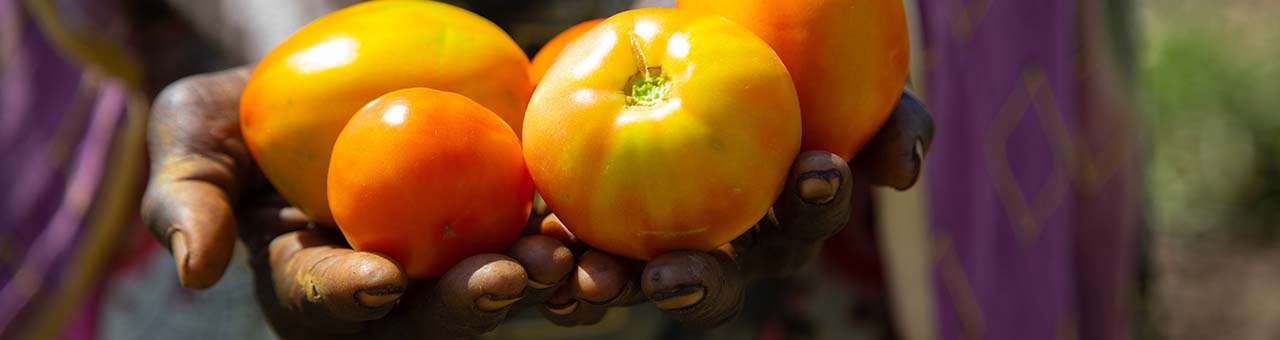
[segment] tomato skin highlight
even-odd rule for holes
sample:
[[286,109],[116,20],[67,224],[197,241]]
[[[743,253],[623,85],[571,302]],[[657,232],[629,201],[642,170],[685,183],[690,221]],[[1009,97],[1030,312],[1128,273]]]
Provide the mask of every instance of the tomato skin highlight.
[[800,99],[804,126],[802,150],[828,150],[849,161],[880,130],[900,96],[907,77],[910,55],[909,39],[905,12],[901,1],[867,0],[677,0],[677,7],[721,15],[744,25],[770,44],[786,65],[794,81]]
[[328,175],[328,196],[337,225],[354,249],[384,254],[398,261],[413,279],[436,279],[458,262],[472,255],[505,251],[519,236],[529,215],[533,194],[533,184],[524,163],[520,143],[513,130],[494,113],[462,95],[423,88],[413,88],[391,92],[370,103],[353,116],[336,141]]
[[538,190],[550,208],[580,240],[598,249],[629,258],[648,259],[672,250],[711,250],[742,234],[763,216],[780,193],[791,164],[799,150],[800,130],[799,104],[790,77],[774,52],[750,31],[726,19],[679,9],[650,8],[624,12],[605,20],[581,36],[561,53],[536,89],[525,117],[524,153]]
[[241,126],[244,139],[260,168],[281,195],[319,224],[333,224],[326,196],[326,175],[334,142],[343,127],[354,113],[372,100],[391,91],[413,87],[427,87],[465,95],[501,116],[519,134],[523,113],[532,88],[528,81],[528,60],[517,44],[496,25],[477,15],[453,6],[437,2],[384,0],[362,3],[335,12],[309,23],[271,51],[256,67],[241,97]]
[[585,21],[575,25],[567,29],[554,37],[545,44],[531,60],[530,77],[532,83],[535,87],[539,83],[546,72],[564,49],[584,33],[597,25],[605,19],[601,18]]

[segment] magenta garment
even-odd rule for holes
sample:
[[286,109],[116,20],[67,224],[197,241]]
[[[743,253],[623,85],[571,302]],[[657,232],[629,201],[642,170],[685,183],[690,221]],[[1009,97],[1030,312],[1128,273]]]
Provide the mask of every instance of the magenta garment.
[[1109,81],[1115,70],[1103,68],[1094,53],[1099,47],[1083,25],[1097,15],[1091,1],[1040,0],[1036,1],[940,0],[921,2],[925,66],[922,90],[938,127],[924,168],[935,246],[935,305],[941,339],[1128,339],[1128,302],[1134,267],[1134,231],[1138,228],[1140,187],[1136,146],[1135,111],[1115,109],[1112,101],[1129,98],[1100,98],[1097,83]]

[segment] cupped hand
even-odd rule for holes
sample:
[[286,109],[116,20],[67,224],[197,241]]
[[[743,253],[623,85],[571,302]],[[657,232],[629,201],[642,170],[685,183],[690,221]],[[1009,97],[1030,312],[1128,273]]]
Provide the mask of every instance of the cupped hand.
[[[849,221],[854,206],[851,202],[854,176],[864,176],[871,184],[904,190],[914,185],[919,175],[923,158],[931,141],[933,130],[932,120],[927,110],[910,92],[904,91],[890,118],[867,146],[850,163],[829,152],[809,151],[801,153],[793,164],[784,190],[768,214],[746,233],[728,244],[712,251],[677,251],[666,253],[646,262],[625,259],[590,249],[580,243],[554,214],[546,215],[538,226],[541,234],[553,236],[578,252],[575,267],[541,307],[543,315],[554,323],[567,326],[593,324],[600,321],[609,307],[627,306],[649,301],[673,319],[689,326],[708,327],[723,324],[741,311],[746,285],[756,279],[789,274],[811,260],[821,248],[822,242],[842,229]],[[546,211],[535,207],[535,216]]]
[[189,77],[169,85],[155,100],[147,133],[152,172],[143,201],[142,217],[157,239],[172,251],[182,285],[200,290],[215,285],[228,265],[238,235],[250,251],[259,301],[275,331],[284,338],[464,338],[494,329],[514,303],[523,299],[532,305],[552,287],[542,282],[558,282],[574,268],[570,250],[553,238],[538,235],[522,238],[508,255],[482,254],[465,259],[436,281],[410,281],[399,264],[384,256],[350,249],[334,228],[313,226],[299,210],[289,207],[271,188],[257,168],[241,136],[238,119],[239,96],[250,74],[248,66],[220,72]]

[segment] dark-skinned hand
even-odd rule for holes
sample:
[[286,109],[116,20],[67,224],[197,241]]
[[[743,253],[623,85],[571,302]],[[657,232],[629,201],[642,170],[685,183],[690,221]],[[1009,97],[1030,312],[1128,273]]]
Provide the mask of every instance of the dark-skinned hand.
[[557,282],[574,268],[571,252],[557,240],[539,234],[520,239],[510,255],[484,254],[464,259],[436,281],[410,281],[398,263],[381,255],[351,250],[332,227],[310,225],[303,214],[280,199],[261,174],[244,143],[239,129],[239,97],[251,70],[247,66],[226,71],[189,77],[169,85],[157,98],[149,119],[148,138],[151,175],[143,202],[142,217],[157,238],[172,251],[182,285],[200,290],[216,284],[227,266],[238,235],[250,251],[259,302],[277,334],[288,339],[367,338],[406,338],[451,339],[470,337],[494,329],[516,301],[549,289],[538,282]]
[[[278,198],[255,166],[238,132],[238,97],[248,76],[247,67],[184,79],[169,86],[156,100],[148,133],[153,172],[144,201],[143,216],[153,233],[173,251],[182,284],[201,289],[214,285],[226,267],[238,232],[250,250],[261,304],[277,333],[286,338],[404,337],[421,338],[463,338],[494,329],[514,302],[540,307],[553,322],[564,325],[597,323],[609,307],[651,301],[677,320],[693,325],[711,326],[728,320],[739,311],[745,284],[754,278],[785,274],[811,258],[823,239],[839,230],[849,217],[850,167],[830,153],[806,152],[798,156],[784,192],[771,214],[742,237],[714,252],[671,252],[644,264],[590,250],[580,251],[577,260],[566,245],[582,248],[552,215],[544,218],[545,207],[531,218],[543,235],[524,236],[507,255],[485,254],[466,259],[435,282],[410,282],[397,263],[380,255],[350,250],[332,228],[309,227],[304,215]],[[906,94],[887,124],[851,164],[874,183],[904,189],[913,185],[933,128],[929,116],[912,96]]]
[[786,275],[800,268],[817,254],[823,241],[836,233],[848,223],[852,212],[852,176],[864,176],[871,184],[904,190],[914,185],[933,134],[932,118],[922,104],[908,90],[904,92],[887,122],[865,148],[850,163],[829,152],[809,151],[801,153],[793,164],[784,190],[768,214],[746,233],[729,244],[712,251],[673,251],[644,262],[625,259],[594,250],[578,242],[560,221],[543,206],[535,204],[534,220],[542,222],[531,228],[555,237],[576,250],[576,268],[541,307],[543,315],[556,324],[568,326],[593,324],[600,321],[609,307],[627,306],[650,301],[674,320],[693,327],[712,327],[729,321],[741,311],[746,286],[755,279]]

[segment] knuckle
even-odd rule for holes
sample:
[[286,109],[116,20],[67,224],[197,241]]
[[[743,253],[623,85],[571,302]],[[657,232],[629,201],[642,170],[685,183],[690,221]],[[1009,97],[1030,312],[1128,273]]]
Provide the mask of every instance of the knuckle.
[[185,77],[171,83],[161,90],[155,100],[153,113],[158,113],[170,111],[163,109],[200,103],[203,96],[201,89],[206,81],[203,75],[194,75]]

